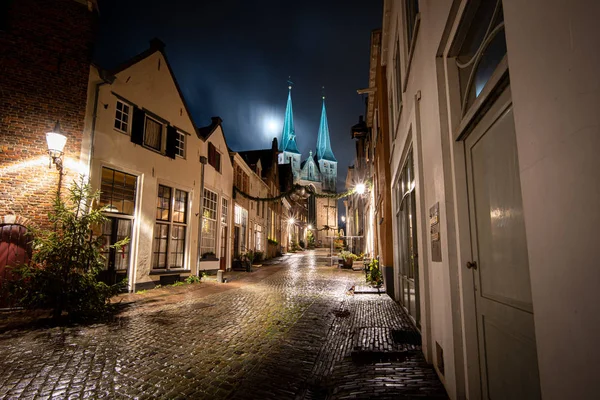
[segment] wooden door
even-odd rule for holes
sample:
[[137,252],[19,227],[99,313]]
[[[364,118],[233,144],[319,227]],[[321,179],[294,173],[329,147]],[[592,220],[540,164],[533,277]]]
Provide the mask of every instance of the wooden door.
[[483,399],[537,399],[541,397],[540,390],[527,247],[521,193],[520,175],[513,113],[509,87],[504,92],[465,140],[473,261],[467,264],[474,274],[478,340]]

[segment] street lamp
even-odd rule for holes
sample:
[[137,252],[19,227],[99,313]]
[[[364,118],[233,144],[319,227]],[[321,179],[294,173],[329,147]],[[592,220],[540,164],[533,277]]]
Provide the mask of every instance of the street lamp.
[[346,217],[345,216],[341,216],[341,221],[344,222],[346,221]]
[[288,220],[288,223],[291,225],[295,224],[295,219],[292,217],[291,216]]
[[50,168],[52,163],[55,164],[58,171],[62,173],[63,167],[62,157],[67,138],[61,131],[59,121],[57,121],[53,130],[47,133],[46,132],[46,137],[48,152],[50,158],[50,162],[49,167]]
[[360,194],[360,195],[364,194],[366,189],[366,185],[364,183],[360,183],[356,185],[355,189],[356,193]]
[[309,224],[307,228],[309,229],[307,230],[312,230],[313,228],[312,224]]

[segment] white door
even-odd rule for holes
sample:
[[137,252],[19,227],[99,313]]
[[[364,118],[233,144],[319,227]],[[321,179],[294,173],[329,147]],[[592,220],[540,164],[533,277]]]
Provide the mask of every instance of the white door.
[[537,399],[541,397],[540,392],[527,248],[524,223],[516,139],[510,89],[508,87],[465,140],[473,259],[466,267],[471,269],[474,274],[479,352],[483,397],[487,399]]

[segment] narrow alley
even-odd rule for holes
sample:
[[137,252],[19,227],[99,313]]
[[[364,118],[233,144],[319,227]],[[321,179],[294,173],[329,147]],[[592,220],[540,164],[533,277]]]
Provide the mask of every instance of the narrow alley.
[[364,285],[364,273],[328,266],[328,257],[313,250],[289,256],[278,264],[260,267],[256,272],[240,274],[232,282],[220,285],[214,282],[203,283],[182,292],[181,287],[161,289],[162,295],[128,295],[139,299],[131,303],[110,323],[81,326],[8,330],[0,333],[0,398],[22,399],[35,398],[67,398],[256,399],[302,399],[387,398],[402,399],[425,398],[446,399],[446,394],[432,367],[427,365],[420,351],[420,339],[401,308],[385,294],[369,293],[348,293],[348,287]]

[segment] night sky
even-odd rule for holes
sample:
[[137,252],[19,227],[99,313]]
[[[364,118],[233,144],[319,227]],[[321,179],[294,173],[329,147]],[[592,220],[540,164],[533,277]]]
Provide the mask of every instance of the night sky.
[[338,190],[343,188],[348,165],[353,163],[355,146],[350,134],[350,128],[365,111],[364,98],[355,91],[368,86],[370,32],[380,27],[382,19],[382,0],[345,1],[223,0],[218,1],[160,0],[99,0],[100,24],[94,59],[97,64],[109,69],[148,48],[150,38],[157,37],[165,42],[167,56],[193,115],[194,122],[199,126],[209,125],[211,116],[220,115],[228,144],[233,150],[248,150],[270,147],[273,136],[280,139],[287,94],[287,80],[290,75],[294,85],[292,93],[297,142],[304,159],[315,148],[321,109],[321,93],[324,85],[332,147],[338,162]]

